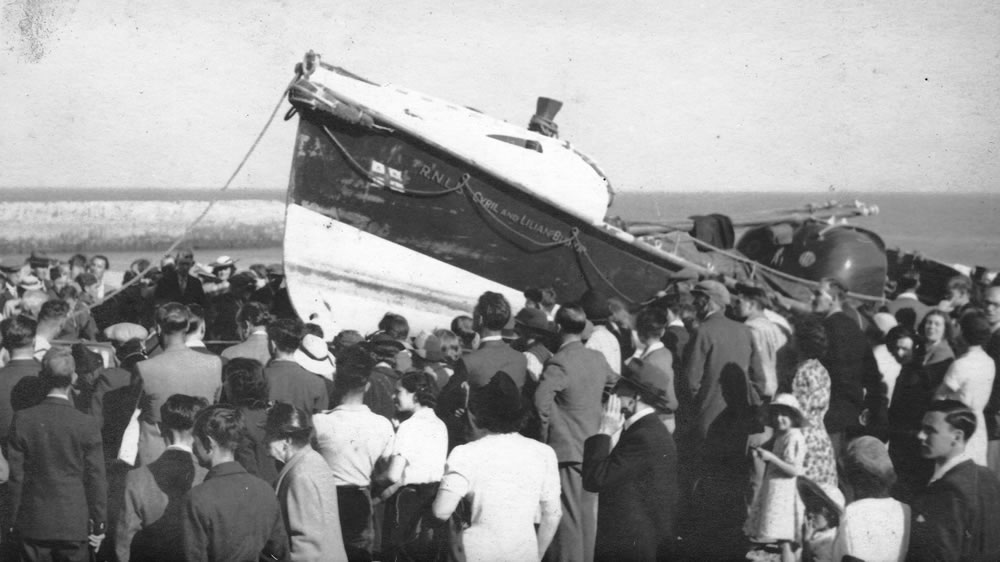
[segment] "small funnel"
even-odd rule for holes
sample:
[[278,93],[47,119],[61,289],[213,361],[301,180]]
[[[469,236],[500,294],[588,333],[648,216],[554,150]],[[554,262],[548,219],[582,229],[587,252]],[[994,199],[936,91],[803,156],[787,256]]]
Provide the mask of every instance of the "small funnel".
[[555,123],[554,118],[563,105],[561,101],[545,97],[539,97],[537,101],[536,112],[531,118],[528,127],[529,130],[550,137],[558,138],[558,125]]

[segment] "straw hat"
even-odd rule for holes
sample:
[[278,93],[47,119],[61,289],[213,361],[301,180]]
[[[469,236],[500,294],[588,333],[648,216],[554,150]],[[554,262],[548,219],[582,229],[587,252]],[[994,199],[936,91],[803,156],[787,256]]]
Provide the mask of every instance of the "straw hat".
[[805,422],[805,415],[798,400],[794,395],[787,393],[781,393],[776,396],[768,406],[769,412],[782,411],[787,413],[797,420],[797,425],[803,425]]
[[307,370],[328,379],[332,380],[335,370],[333,359],[329,351],[325,342],[320,338],[312,334],[308,334],[303,337],[300,346],[293,355],[294,360],[301,366]]

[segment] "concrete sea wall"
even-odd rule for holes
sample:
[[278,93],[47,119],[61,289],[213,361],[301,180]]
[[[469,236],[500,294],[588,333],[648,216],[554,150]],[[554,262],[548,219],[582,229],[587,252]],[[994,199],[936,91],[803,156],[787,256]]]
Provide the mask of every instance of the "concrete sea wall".
[[[87,252],[97,248],[107,251],[123,251],[163,247],[175,240],[208,205],[209,201],[145,200],[141,201],[8,201],[0,205],[0,254],[22,254],[38,248],[50,252]],[[196,247],[225,248],[248,248],[281,246],[285,205],[280,200],[250,200],[219,200],[187,237],[185,244]]]

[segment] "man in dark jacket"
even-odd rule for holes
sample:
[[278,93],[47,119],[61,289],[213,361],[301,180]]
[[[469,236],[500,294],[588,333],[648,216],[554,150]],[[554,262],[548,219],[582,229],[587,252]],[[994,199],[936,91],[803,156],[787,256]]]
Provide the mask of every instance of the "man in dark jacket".
[[990,561],[1000,560],[1000,480],[988,469],[978,465],[965,453],[966,443],[977,429],[975,414],[961,402],[950,400],[933,402],[924,417],[919,437],[923,457],[934,460],[935,470],[926,488],[916,494],[912,503],[911,537],[907,559],[922,561],[967,560]]
[[[584,445],[583,484],[585,489],[599,494],[595,560],[668,560],[673,552],[674,540],[675,507],[678,501],[677,474],[677,456],[672,437],[656,413],[668,411],[666,382],[657,366],[649,364],[637,370],[627,370],[615,387],[605,406],[598,434],[588,438]],[[612,435],[622,430],[619,442],[612,449]]]
[[191,489],[181,501],[181,545],[184,561],[204,561],[289,560],[289,545],[280,510],[274,491],[266,482],[248,473],[235,459],[235,452],[245,431],[244,419],[236,410],[220,406],[213,406],[199,412],[193,430],[195,455],[201,465],[210,469],[203,483]]
[[842,311],[848,289],[838,280],[831,278],[822,279],[813,297],[813,311],[822,315],[828,343],[827,351],[821,362],[829,373],[831,384],[830,406],[824,420],[836,454],[839,458],[847,441],[861,431],[859,417],[866,409],[872,426],[884,425],[887,401],[887,389],[867,339],[856,321]]
[[70,398],[72,386],[76,377],[73,357],[69,348],[53,347],[43,357],[40,379],[51,390],[41,404],[15,413],[10,432],[9,447],[11,506],[15,532],[22,541],[22,555],[27,560],[55,560],[89,561],[88,545],[97,550],[105,537],[107,490],[100,428],[95,420],[75,409]]
[[204,307],[206,300],[201,281],[189,273],[195,263],[192,251],[182,251],[177,254],[173,270],[164,273],[157,283],[154,295],[154,300],[157,305],[172,302],[177,302],[183,304],[197,304]]

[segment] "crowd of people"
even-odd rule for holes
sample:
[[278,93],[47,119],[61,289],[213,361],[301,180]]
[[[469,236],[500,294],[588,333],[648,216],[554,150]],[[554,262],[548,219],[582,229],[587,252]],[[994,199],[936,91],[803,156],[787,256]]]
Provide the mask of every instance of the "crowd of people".
[[1000,560],[1000,391],[993,390],[1000,353],[1000,286],[982,287],[956,276],[939,304],[918,299],[919,276],[904,275],[895,298],[881,303],[853,303],[842,281],[823,279],[808,304],[789,301],[760,287],[712,280],[675,282],[639,309],[594,290],[561,301],[552,288],[526,289],[522,304],[488,291],[446,327],[413,334],[405,317],[388,311],[379,324],[332,334],[294,314],[279,266],[240,268],[227,256],[199,267],[187,250],[151,269],[144,259],[129,265],[120,289],[105,284],[108,258],[76,256],[64,264],[35,252],[25,264],[1,264],[0,331],[0,558],[14,560],[703,560]]

